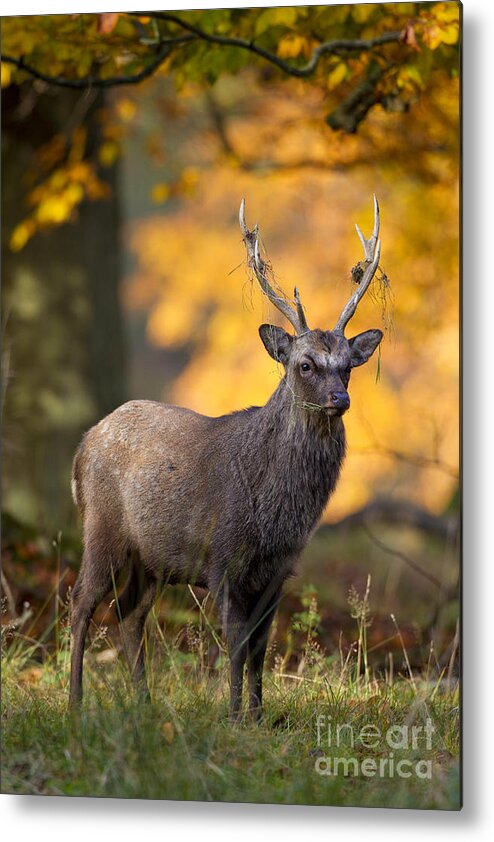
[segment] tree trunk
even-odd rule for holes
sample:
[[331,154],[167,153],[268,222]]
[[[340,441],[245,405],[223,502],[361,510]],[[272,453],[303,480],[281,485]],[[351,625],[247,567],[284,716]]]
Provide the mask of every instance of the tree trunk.
[[120,264],[120,215],[117,165],[99,174],[110,185],[110,198],[82,204],[77,220],[36,234],[21,251],[15,253],[8,247],[13,227],[30,212],[26,205],[26,173],[31,170],[40,177],[36,152],[56,135],[67,131],[76,119],[87,129],[86,155],[95,156],[100,137],[99,112],[104,103],[103,92],[88,95],[68,90],[36,92],[36,86],[8,87],[2,96],[2,249],[4,353],[4,506],[19,518],[52,529],[63,529],[73,516],[69,480],[72,455],[83,430],[124,401],[127,395],[122,315],[119,302]]

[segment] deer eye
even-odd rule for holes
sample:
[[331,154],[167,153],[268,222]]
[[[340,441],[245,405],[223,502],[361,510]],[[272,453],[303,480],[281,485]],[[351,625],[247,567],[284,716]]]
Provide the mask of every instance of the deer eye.
[[300,367],[302,372],[308,372],[311,370],[311,366],[310,363],[306,362],[303,362]]

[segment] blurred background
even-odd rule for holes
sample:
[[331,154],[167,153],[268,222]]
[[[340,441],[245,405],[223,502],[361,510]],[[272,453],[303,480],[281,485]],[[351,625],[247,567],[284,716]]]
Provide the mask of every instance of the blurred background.
[[[376,326],[386,331],[380,354],[351,376],[352,409],[345,418],[349,448],[340,483],[282,605],[278,634],[286,632],[293,612],[302,610],[309,594],[318,594],[321,645],[332,650],[355,634],[347,597],[351,588],[362,594],[371,575],[369,639],[378,665],[400,645],[390,613],[395,616],[415,665],[434,657],[439,666],[447,664],[457,644],[459,532],[459,9],[456,2],[178,12],[181,22],[142,14],[71,15],[5,19],[2,36],[3,514],[3,589],[9,617],[32,610],[39,635],[49,625],[53,587],[64,597],[80,561],[80,530],[70,493],[70,462],[83,431],[130,397],[166,400],[213,416],[267,400],[281,375],[261,344],[256,329],[265,320],[282,323],[250,279],[238,225],[238,206],[244,195],[249,225],[257,221],[278,282],[288,295],[298,285],[310,325],[330,329],[352,291],[351,268],[362,256],[354,222],[367,234],[372,226],[372,193],[381,205],[382,275],[352,321],[352,333]],[[197,40],[170,54],[149,77],[133,84],[85,84],[86,78],[114,79],[143,69],[151,40],[191,32],[190,25],[220,36],[251,39],[291,67],[304,67],[319,43],[335,38],[371,39],[394,31],[394,43],[330,53],[309,76],[298,78],[244,49]],[[177,613],[194,605],[190,595],[167,596]]]

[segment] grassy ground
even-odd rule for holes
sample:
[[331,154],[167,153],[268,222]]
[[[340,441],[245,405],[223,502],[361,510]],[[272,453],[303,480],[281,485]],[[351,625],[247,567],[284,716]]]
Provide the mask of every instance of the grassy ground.
[[[366,602],[356,599],[352,609],[356,624],[355,645],[329,658],[319,649],[316,636],[317,610],[312,598],[295,622],[302,641],[297,666],[271,647],[265,678],[265,719],[259,727],[247,720],[234,727],[227,722],[228,671],[220,640],[213,668],[207,655],[214,633],[207,616],[201,612],[199,625],[184,627],[179,639],[163,633],[155,615],[150,618],[147,645],[152,704],[143,704],[134,698],[125,670],[104,631],[94,634],[85,659],[85,702],[77,715],[67,711],[68,652],[67,627],[59,620],[55,647],[48,650],[17,632],[9,634],[3,657],[2,728],[3,757],[2,792],[162,799],[459,809],[459,726],[457,682],[429,664],[421,676],[405,669],[404,675],[388,672],[376,678],[366,662]],[[429,721],[429,742],[424,728]],[[333,745],[328,746],[329,725]]]

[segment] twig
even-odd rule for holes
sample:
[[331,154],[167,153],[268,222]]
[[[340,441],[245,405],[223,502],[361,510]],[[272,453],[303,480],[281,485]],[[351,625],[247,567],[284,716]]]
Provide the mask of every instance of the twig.
[[161,49],[156,54],[153,60],[140,71],[133,75],[116,76],[105,78],[101,78],[97,76],[89,76],[79,79],[71,79],[59,76],[52,76],[38,69],[26,62],[23,57],[17,57],[6,54],[1,54],[1,61],[13,65],[37,79],[46,83],[61,87],[76,89],[82,89],[94,87],[105,88],[128,84],[136,84],[151,76],[170,54],[173,46],[197,40],[193,35],[183,35],[160,42]]
[[385,544],[378,539],[367,526],[362,525],[362,528],[374,544],[384,552],[399,559],[409,566],[417,573],[426,579],[441,591],[442,588],[442,583],[432,574],[423,568],[416,562],[408,556],[402,552]]
[[388,456],[402,462],[405,462],[421,468],[427,468],[429,467],[436,468],[455,479],[458,479],[459,475],[457,468],[448,464],[436,457],[429,457],[419,454],[408,453],[389,447],[380,446],[378,447],[362,449],[357,452],[360,454],[373,454]]
[[213,638],[220,651],[225,652],[225,648],[215,631],[210,621],[205,612],[203,607],[197,598],[190,584],[189,583],[188,588],[200,612],[204,619],[207,626],[210,631]]
[[404,642],[401,632],[396,620],[395,615],[391,612],[390,616],[393,623],[395,627],[400,641],[406,664],[414,691],[417,692],[415,681],[412,671],[406,648]]
[[15,602],[11,589],[5,576],[2,569],[1,574],[1,589],[6,598],[8,607],[9,613],[11,617],[14,621],[18,619]]

